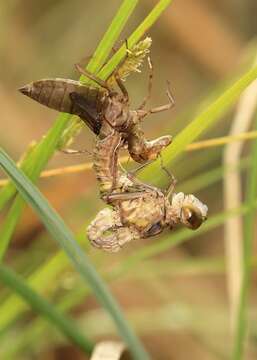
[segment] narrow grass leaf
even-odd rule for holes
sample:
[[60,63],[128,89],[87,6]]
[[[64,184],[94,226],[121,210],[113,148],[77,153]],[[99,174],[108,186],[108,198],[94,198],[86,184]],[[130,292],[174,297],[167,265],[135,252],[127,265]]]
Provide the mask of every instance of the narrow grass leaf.
[[[57,121],[54,125],[49,131],[47,136],[42,138],[39,144],[35,148],[22,163],[21,167],[24,172],[30,176],[31,180],[34,181],[39,177],[41,171],[46,165],[49,159],[54,153],[59,137],[65,128],[66,126],[67,116],[63,118],[63,121]],[[13,233],[21,214],[24,204],[23,199],[17,195],[13,203],[1,228],[0,235],[0,263],[5,253],[7,248],[11,237]],[[6,187],[2,189],[3,194],[0,193],[0,207],[5,205],[4,201],[1,204],[1,199],[7,200],[9,198],[6,196],[11,196],[15,194],[15,189],[10,182]]]
[[[156,21],[160,16],[165,9],[171,4],[172,0],[160,0],[145,19],[137,28],[127,40],[129,47],[135,45],[149,29]],[[113,56],[107,64],[99,71],[98,76],[103,79],[107,79],[112,72],[118,65],[126,55],[126,45],[124,44]]]
[[55,308],[43,298],[37,294],[34,290],[27,286],[24,280],[14,272],[6,266],[0,265],[0,279],[6,286],[10,288],[20,296],[30,305],[32,309],[39,313],[48,321],[56,327],[57,327],[60,332],[70,339],[84,351],[85,353],[90,354],[93,348],[93,343],[82,334],[79,330],[74,322],[70,319],[65,316]]
[[[235,102],[239,96],[246,88],[250,84],[257,78],[257,67],[253,67],[237,81],[204,111],[198,116],[184,129],[177,135],[171,145],[162,152],[163,161],[166,165],[170,165],[181,153],[185,148],[211,126],[213,126],[216,122],[222,118],[222,117]],[[147,178],[150,174],[155,173],[158,177],[157,182],[161,180],[161,174],[158,176],[159,163],[155,162],[146,167],[141,173],[141,178]]]
[[[248,326],[247,311],[248,313],[248,296],[250,287],[251,273],[251,261],[253,250],[254,233],[256,213],[256,209],[254,207],[244,218],[243,231],[244,229],[243,266],[242,282],[241,286],[239,303],[236,323],[234,347],[233,358],[235,360],[240,360],[244,358],[244,351],[246,342],[246,338]],[[246,201],[251,207],[257,196],[257,141],[255,141],[252,146],[251,155],[251,161],[248,173],[246,195]],[[256,118],[255,128],[257,128],[257,120]]]
[[94,54],[87,67],[87,70],[92,73],[97,73],[106,60],[108,55],[112,49],[115,43],[119,37],[121,32],[135,8],[138,3],[138,0],[124,0],[122,4],[118,10],[113,20],[100,42]]
[[[30,177],[32,181],[35,181],[39,175],[41,171],[41,169],[45,167],[49,159],[53,154],[55,150],[58,140],[65,128],[69,119],[69,115],[64,113],[61,121],[56,121],[52,127],[48,132],[42,139],[28,154],[21,163],[20,168]],[[12,183],[8,183],[0,192],[0,211],[8,200],[14,195],[16,191],[14,186]]]
[[2,149],[0,149],[0,165],[8,175],[14,182],[17,189],[22,196],[32,207],[38,214],[49,232],[66,253],[75,268],[80,274],[85,281],[89,283],[97,299],[106,309],[110,314],[115,322],[120,334],[128,346],[135,359],[150,359],[140,342],[126,321],[118,304],[109,291],[106,285],[99,276],[88,258],[76,241],[73,235],[62,219],[28,178],[18,169],[16,165]]
[[[46,294],[49,286],[49,279],[54,282],[54,281],[58,281],[57,277],[68,267],[68,259],[62,251],[59,251],[56,255],[52,256],[47,262],[42,265],[32,274],[26,279],[27,284],[35,291],[39,292],[41,294]],[[12,294],[7,297],[5,301],[1,303],[1,307],[0,328],[2,330],[6,328],[22,313],[27,310],[26,304],[18,297],[14,294]]]
[[214,184],[222,179],[225,174],[235,171],[242,171],[249,167],[249,158],[245,157],[238,163],[236,167],[225,167],[223,166],[212,169],[209,170],[186,180],[185,180],[176,187],[176,192],[182,191],[185,193],[194,193],[204,189]]

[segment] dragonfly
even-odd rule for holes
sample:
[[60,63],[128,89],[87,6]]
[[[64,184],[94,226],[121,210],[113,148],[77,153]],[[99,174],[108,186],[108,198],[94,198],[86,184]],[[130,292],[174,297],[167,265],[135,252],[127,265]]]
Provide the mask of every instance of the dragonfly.
[[178,193],[174,193],[175,181],[173,177],[168,189],[165,191],[151,185],[139,181],[134,175],[127,172],[119,167],[119,152],[123,145],[124,140],[120,132],[114,129],[105,121],[100,131],[100,135],[96,140],[93,157],[94,168],[100,189],[100,197],[112,208],[106,208],[100,211],[88,227],[87,232],[88,238],[92,245],[103,250],[111,252],[117,252],[127,243],[138,239],[151,237],[161,233],[164,229],[168,228],[172,230],[176,225],[181,224],[191,229],[198,229],[207,218],[208,207],[191,194],[186,196],[183,192]]
[[[24,86],[19,89],[21,93],[50,108],[63,112],[79,116],[82,121],[90,128],[93,133],[99,136],[103,121],[108,122],[111,127],[121,133],[124,140],[123,146],[127,148],[132,159],[139,163],[143,163],[157,159],[160,155],[161,151],[171,143],[172,138],[169,134],[150,141],[145,138],[144,133],[141,128],[141,122],[146,116],[168,110],[174,106],[174,100],[170,90],[169,83],[166,92],[169,101],[167,104],[150,109],[144,109],[150,97],[152,88],[153,68],[150,57],[148,57],[149,71],[148,93],[139,107],[135,110],[130,110],[130,101],[128,92],[120,76],[118,69],[105,81],[83,69],[79,64],[75,65],[78,71],[93,82],[89,85],[83,82],[70,79],[63,79],[59,78],[38,80]],[[110,79],[115,79],[118,90],[111,84]]]
[[78,71],[94,82],[97,86],[87,85],[82,82],[68,79],[46,79],[35,81],[20,88],[21,92],[42,104],[54,109],[79,116],[93,132],[97,136],[93,154],[93,165],[100,188],[100,196],[107,204],[112,206],[100,211],[88,227],[87,234],[92,245],[103,250],[113,252],[119,251],[125,244],[134,240],[154,236],[160,233],[166,228],[172,229],[180,223],[192,229],[196,229],[206,220],[208,208],[192,194],[174,193],[174,179],[170,184],[169,189],[165,191],[142,182],[119,167],[119,151],[127,147],[131,157],[138,163],[144,163],[150,160],[155,160],[163,149],[171,143],[171,137],[167,135],[151,141],[146,140],[140,126],[142,119],[149,115],[170,109],[175,104],[169,86],[167,87],[168,104],[147,110],[145,108],[152,89],[152,64],[150,58],[148,58],[150,70],[147,96],[143,100],[140,106],[135,110],[130,110],[130,101],[128,92],[117,72],[113,73],[119,92],[107,81],[104,81],[77,66]]

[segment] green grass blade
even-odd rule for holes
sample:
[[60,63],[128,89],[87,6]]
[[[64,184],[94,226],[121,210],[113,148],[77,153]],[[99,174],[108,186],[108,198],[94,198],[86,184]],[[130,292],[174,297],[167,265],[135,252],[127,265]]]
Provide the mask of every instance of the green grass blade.
[[39,313],[48,321],[58,328],[60,332],[72,340],[76,344],[85,352],[89,355],[92,351],[93,347],[93,343],[84,336],[79,330],[73,321],[62,314],[49,303],[30,288],[26,284],[17,274],[7,267],[0,265],[0,279],[6,286],[10,288],[16,293],[20,296],[30,305],[32,309]]
[[0,243],[0,264],[2,261],[5,253],[8,247],[9,241],[17,224],[17,217],[19,217],[21,213],[21,211],[23,204],[23,200],[17,196],[16,200],[13,203],[9,211],[1,228]]
[[122,4],[116,14],[113,20],[102,39],[100,42],[98,47],[95,52],[93,57],[90,61],[86,69],[92,73],[96,73],[104,63],[106,60],[108,55],[112,49],[126,23],[136,6],[139,0],[124,0]]
[[[62,251],[59,251],[56,255],[52,256],[51,259],[42,265],[32,274],[26,279],[28,285],[41,294],[46,293],[49,286],[49,278],[53,281],[58,281],[58,277],[68,266],[68,259]],[[27,309],[26,304],[19,299],[15,294],[11,294],[1,305],[0,329],[1,330],[9,326],[14,320],[16,317]]]
[[[135,45],[149,29],[156,21],[160,16],[165,9],[171,4],[172,0],[160,0],[145,19],[137,28],[128,39],[127,38],[129,47]],[[103,79],[107,79],[122,60],[126,54],[126,48],[125,43],[114,55],[106,65],[99,71],[98,76]]]
[[[37,179],[41,171],[46,165],[49,159],[54,153],[56,147],[58,143],[58,140],[65,128],[69,119],[69,115],[63,114],[61,121],[56,121],[52,127],[48,132],[36,146],[32,149],[21,163],[21,168],[33,181]],[[10,183],[0,190],[0,211],[7,201],[15,194],[16,190],[13,184]]]
[[[233,105],[240,95],[246,88],[249,85],[257,78],[257,67],[254,67],[245,74],[227,90],[203,112],[198,116],[183,130],[177,135],[171,145],[162,152],[163,162],[167,165],[169,165],[185,150],[186,146],[192,142],[211,126],[218,122],[228,110]],[[161,181],[161,175],[159,171],[159,164],[155,162],[144,168],[141,174],[141,178],[145,179],[153,173],[157,174],[157,182]]]
[[216,183],[222,179],[226,174],[235,171],[242,171],[249,167],[249,158],[244,158],[234,167],[225,167],[223,166],[212,169],[209,170],[186,180],[176,186],[176,191],[178,192],[182,191],[185,193],[194,193],[204,189]]
[[[21,167],[24,172],[30,176],[31,181],[36,181],[39,176],[41,171],[46,165],[51,156],[54,154],[58,141],[59,136],[61,135],[66,126],[66,122],[69,116],[65,115],[62,121],[56,121],[52,128],[49,131],[47,135],[40,142],[36,147],[28,156],[23,162]],[[9,211],[6,219],[2,226],[0,234],[0,262],[3,257],[8,246],[11,237],[19,219],[24,205],[23,201],[18,195],[12,205]],[[15,194],[15,189],[12,184],[8,184],[3,190],[3,196],[4,200],[7,200],[6,194],[11,195]],[[4,206],[4,203],[0,204]],[[1,193],[0,198],[1,200]]]
[[[254,233],[256,215],[256,211],[253,207],[250,212],[248,212],[244,219],[244,231],[243,264],[242,284],[241,285],[240,296],[236,323],[234,347],[233,358],[235,360],[240,360],[244,358],[244,350],[246,339],[248,324],[247,314],[248,310],[248,296],[250,287],[251,273],[251,261],[253,249]],[[251,162],[249,167],[247,183],[246,198],[246,202],[251,206],[254,202],[257,196],[257,141],[255,141],[252,146],[251,157]],[[257,128],[257,119],[256,121],[255,128]]]
[[38,214],[49,232],[66,253],[75,268],[80,274],[85,281],[89,283],[97,299],[106,309],[110,314],[115,322],[119,332],[128,346],[135,359],[147,359],[149,358],[143,347],[125,319],[119,306],[98,274],[92,265],[89,259],[77,243],[72,233],[61,218],[42,195],[29,179],[17,168],[15,164],[1,148],[0,151],[0,165],[12,180],[25,201],[27,201]]

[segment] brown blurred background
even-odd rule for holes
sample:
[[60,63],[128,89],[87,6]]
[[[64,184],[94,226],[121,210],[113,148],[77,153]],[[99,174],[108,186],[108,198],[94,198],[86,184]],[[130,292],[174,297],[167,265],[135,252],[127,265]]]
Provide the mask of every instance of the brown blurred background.
[[[17,88],[33,80],[49,77],[79,78],[72,65],[93,53],[122,1],[118,0],[81,1],[56,0],[34,1],[9,0],[1,2],[0,9],[1,28],[0,55],[0,100],[2,112],[0,127],[0,144],[17,161],[32,140],[39,140],[52,124],[58,113],[34,102],[17,92]],[[166,79],[170,80],[176,103],[172,112],[149,117],[143,125],[148,138],[167,133],[175,135],[200,111],[202,104],[240,72],[246,58],[250,58],[257,27],[257,0],[175,0],[148,33],[153,41],[151,51],[154,67],[153,93],[149,106],[165,103]],[[193,262],[210,261],[224,256],[224,240],[222,227],[203,236],[199,236],[153,260],[157,263],[163,260],[166,267],[160,274],[154,275],[154,264],[148,264],[150,275],[145,274],[145,278],[136,275],[137,271],[131,271],[128,277],[112,282],[112,290],[144,335],[143,340],[154,359],[190,359],[207,360],[228,358],[228,304],[224,270],[222,266],[212,271],[195,271],[189,265]],[[40,181],[40,188],[49,200],[75,232],[85,225],[103,205],[98,198],[98,191],[93,172],[65,175]],[[12,264],[21,256],[24,261],[23,269],[26,274],[26,261],[31,255],[38,266],[57,250],[37,217],[27,208],[23,218],[16,232],[7,257]],[[219,166],[222,158],[222,147],[212,150],[185,155],[172,169],[179,183]],[[87,358],[70,345],[49,339],[49,343],[29,346],[16,355],[14,359],[82,359]],[[145,65],[141,73],[130,76],[126,83],[134,106],[140,102],[146,93],[148,70]],[[221,181],[195,194],[210,205],[210,216],[223,209]],[[157,1],[141,0],[121,37],[123,41],[142,20]],[[84,155],[72,156],[57,153],[50,163],[49,168],[85,162],[91,160]],[[81,313],[85,318],[85,334],[92,309],[99,309],[92,298],[88,298],[73,310],[74,317]],[[117,256],[101,255],[107,269],[148,242],[130,246]],[[208,137],[222,136],[228,133],[233,117],[232,111],[208,135]],[[85,127],[73,147],[92,150],[93,136]],[[109,325],[94,334],[94,325],[90,330],[96,340],[113,336]],[[257,358],[256,337],[249,350],[249,359]],[[58,301],[63,291],[72,291],[72,284],[70,289],[55,289],[53,301]],[[144,274],[144,266],[138,264],[136,270]],[[100,310],[97,319],[101,328],[101,315]],[[98,256],[91,250],[93,260]],[[63,274],[59,282],[66,282]],[[156,310],[156,323],[152,317]],[[179,266],[180,262],[187,267]]]

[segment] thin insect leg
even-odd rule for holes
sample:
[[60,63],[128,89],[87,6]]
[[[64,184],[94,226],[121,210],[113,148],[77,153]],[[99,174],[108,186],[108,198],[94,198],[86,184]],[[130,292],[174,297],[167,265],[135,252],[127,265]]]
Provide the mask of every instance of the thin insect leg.
[[126,162],[126,166],[128,166],[131,160],[131,155],[129,154]]
[[147,111],[145,110],[139,110],[137,111],[138,115],[141,119],[150,114],[158,113],[159,112],[166,111],[172,108],[175,104],[174,98],[172,95],[170,88],[170,84],[167,80],[167,85],[166,95],[168,96],[169,102],[168,104],[153,108]]
[[95,82],[100,86],[106,89],[110,92],[112,91],[112,90],[105,81],[102,80],[93,74],[92,74],[86,70],[83,69],[79,64],[75,64],[75,67],[79,73],[87,77]]
[[111,193],[109,194],[104,196],[103,199],[105,201],[108,203],[115,201],[124,201],[131,200],[139,198],[143,198],[142,197],[147,195],[148,194],[144,191],[139,191],[137,192],[129,192]]
[[[158,189],[157,188],[153,186],[143,182],[136,178],[133,173],[127,172],[127,176],[129,180],[130,179],[134,184],[139,186],[141,189],[153,191],[158,191]],[[143,164],[142,167],[146,165],[148,164]]]
[[[126,169],[118,159],[118,165],[123,172],[126,173],[128,172]],[[131,159],[131,155],[129,154],[126,162],[126,166],[130,166],[129,165]]]
[[124,173],[126,173],[128,179],[132,181],[135,185],[139,185],[142,190],[145,189],[153,191],[153,190],[156,191],[157,189],[157,188],[151,185],[145,183],[136,178],[134,174],[148,164],[152,162],[153,161],[150,161],[141,165],[136,169],[131,172],[126,170],[122,165],[120,162],[119,165],[121,169]]
[[128,102],[129,100],[129,96],[128,92],[121,79],[119,76],[118,71],[115,71],[114,75],[115,77],[115,79],[124,97],[125,102]]
[[[109,78],[113,75],[124,97],[124,99],[127,103],[129,100],[129,96],[128,92],[121,79],[119,75],[119,68],[123,66],[121,65],[125,62],[126,62],[128,56],[130,52],[129,48],[128,47],[128,41],[126,38],[125,42],[126,50],[126,54],[125,56],[117,68],[113,71],[112,75],[110,75]],[[117,48],[113,46],[112,50],[113,52],[117,52]]]
[[169,103],[165,105],[154,108],[149,110],[150,113],[155,113],[168,110],[174,106],[175,105],[175,101],[170,89],[170,83],[171,82],[167,81],[167,87],[166,94],[169,100]]
[[165,172],[169,179],[173,180],[174,178],[174,177],[171,173],[165,166],[163,160],[162,154],[160,154],[162,153],[158,154],[159,160],[160,158],[160,163],[161,169]]
[[[142,184],[139,180],[135,178],[135,174],[139,171],[143,169],[146,165],[150,164],[153,161],[148,161],[143,164],[142,164],[134,169],[130,170],[129,171],[125,169],[121,163],[119,161],[119,166],[124,173],[126,173],[128,178],[133,181]],[[127,159],[130,159],[130,155],[129,158]]]
[[148,86],[148,90],[147,94],[143,100],[140,106],[139,106],[137,110],[143,110],[146,104],[149,100],[151,96],[152,91],[153,79],[153,66],[152,61],[150,57],[151,56],[148,56],[147,61],[148,61],[149,69],[150,69],[149,71]]
[[165,197],[168,198],[170,197],[173,192],[176,185],[177,181],[173,175],[171,173],[171,181],[168,187],[165,192]]
[[[140,165],[134,169],[128,171],[128,170],[124,168],[122,164],[119,161],[119,166],[123,172],[127,174],[128,178],[132,180],[136,180],[135,179],[134,177],[136,173],[142,169],[147,165],[151,163],[153,161],[149,161],[145,162],[146,163]],[[128,160],[131,158],[129,155]],[[127,164],[128,166],[128,161]]]
[[130,170],[128,173],[134,176],[135,174],[141,170],[146,166],[153,162],[154,161],[149,160],[151,161],[148,161],[140,165],[134,169]]

